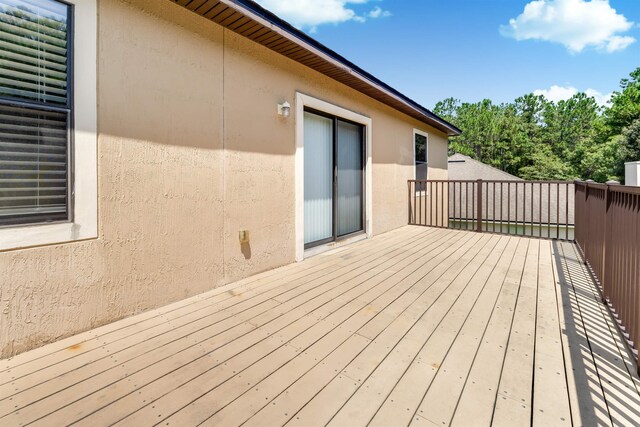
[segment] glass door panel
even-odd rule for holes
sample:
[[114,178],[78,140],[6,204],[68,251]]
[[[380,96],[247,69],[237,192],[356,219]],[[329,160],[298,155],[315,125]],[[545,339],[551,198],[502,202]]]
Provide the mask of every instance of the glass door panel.
[[338,120],[337,129],[337,237],[363,230],[363,143],[362,126]]
[[333,184],[334,163],[333,136],[333,119],[308,112],[304,112],[304,241],[305,245],[333,239],[334,234],[333,229],[334,220],[333,215],[333,195],[334,191]]

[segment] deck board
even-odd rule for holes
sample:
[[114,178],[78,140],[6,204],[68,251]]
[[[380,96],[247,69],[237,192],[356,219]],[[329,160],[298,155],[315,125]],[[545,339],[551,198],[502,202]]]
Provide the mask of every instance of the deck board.
[[358,424],[366,424],[373,416],[391,390],[402,376],[411,362],[417,357],[422,345],[443,317],[441,313],[447,313],[469,283],[469,279],[480,269],[493,251],[499,239],[494,237],[472,251],[467,252],[458,261],[455,268],[450,269],[447,276],[442,276],[437,284],[422,295],[415,307],[419,310],[413,310],[397,318],[390,327],[379,333],[371,346],[354,362],[343,370],[343,375],[356,380],[361,384],[356,392],[340,409],[331,421],[331,425],[344,425],[345,418]]
[[551,242],[541,242],[539,256],[539,273],[534,362],[533,419],[533,426],[571,426],[572,422],[566,376],[564,372],[565,358],[560,329],[555,281],[555,276],[553,270]]
[[489,425],[491,421],[501,373],[513,320],[523,270],[530,240],[520,239],[517,243],[517,247],[514,251],[512,260],[503,282],[502,288],[489,323],[482,337],[463,389],[457,399],[457,403],[451,424],[460,426],[477,425]]
[[[499,298],[515,254],[517,241],[513,239],[486,281],[485,287],[474,304],[457,337],[448,350],[447,355],[422,399],[421,406],[413,413],[438,425],[446,425],[451,423],[456,407],[458,399],[464,387],[477,351]],[[413,421],[421,421],[420,417]]]
[[532,411],[532,393],[534,374],[534,355],[538,284],[538,262],[540,241],[534,240],[529,242],[526,260],[523,270],[514,318],[498,387],[498,393],[494,409],[492,424],[499,426],[526,425],[530,422]]
[[635,371],[636,361],[624,343],[616,325],[573,244],[520,237],[408,226],[304,261],[259,274],[230,285],[73,336],[0,362],[0,425],[156,425],[234,425],[259,426],[372,425],[629,425],[640,420],[640,382]]

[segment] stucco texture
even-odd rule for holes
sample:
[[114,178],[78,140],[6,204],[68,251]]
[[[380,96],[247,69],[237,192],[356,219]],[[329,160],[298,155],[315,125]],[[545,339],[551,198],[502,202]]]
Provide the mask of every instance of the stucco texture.
[[[276,115],[276,104],[285,100],[293,102],[298,91],[373,118],[373,234],[379,234],[406,224],[406,181],[413,178],[413,127],[429,133],[430,178],[447,178],[447,140],[444,134],[291,60],[278,55],[166,0],[100,0],[98,19],[98,151],[99,237],[88,241],[0,252],[0,358],[9,356],[124,317],[194,295],[256,273],[295,261],[295,116],[284,119]],[[250,245],[241,246],[238,240],[239,229],[250,230]]]

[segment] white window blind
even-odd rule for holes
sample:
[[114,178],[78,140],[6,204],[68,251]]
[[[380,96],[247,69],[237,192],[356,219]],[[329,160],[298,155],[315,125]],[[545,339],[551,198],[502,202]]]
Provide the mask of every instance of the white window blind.
[[0,0],[0,226],[29,223],[63,220],[69,219],[69,144],[71,108],[69,57],[69,28],[70,6],[55,0]]

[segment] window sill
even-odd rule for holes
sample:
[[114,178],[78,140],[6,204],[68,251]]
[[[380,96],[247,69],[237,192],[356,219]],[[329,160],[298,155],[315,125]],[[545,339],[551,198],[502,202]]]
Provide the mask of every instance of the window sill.
[[83,227],[79,224],[74,222],[59,222],[58,223],[31,225],[24,225],[8,228],[0,229],[0,251],[6,251],[48,245],[66,243],[94,238],[97,238],[97,227]]

